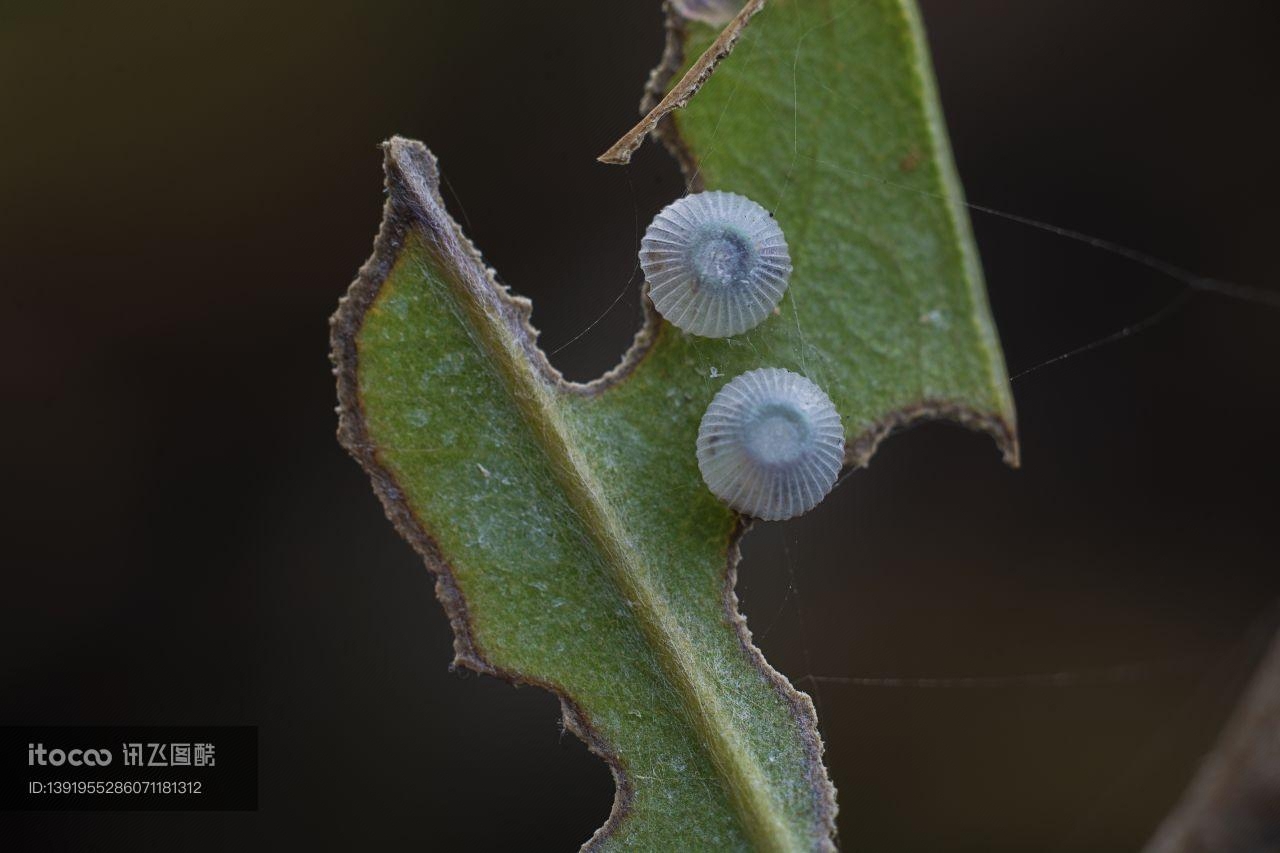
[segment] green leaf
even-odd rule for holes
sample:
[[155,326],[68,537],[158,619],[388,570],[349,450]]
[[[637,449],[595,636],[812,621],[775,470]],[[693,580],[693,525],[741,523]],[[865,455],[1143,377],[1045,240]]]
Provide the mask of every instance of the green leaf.
[[761,365],[791,368],[823,385],[845,419],[849,464],[863,464],[886,432],[920,418],[943,416],[990,431],[1014,460],[1013,407],[938,109],[916,11],[907,0],[778,0],[745,25],[758,1],[730,27],[738,45],[711,75],[727,44],[710,26],[673,19],[667,61],[654,80],[664,90],[684,61],[712,48],[681,97],[703,89],[660,127],[699,187],[731,189],[773,208],[789,242],[795,269],[779,315],[735,339],[689,338],[652,315],[619,369],[590,386],[564,383],[537,348],[528,303],[504,291],[443,207],[435,160],[420,143],[397,138],[385,145],[388,199],[375,250],[333,319],[333,348],[339,384],[341,440],[368,471],[392,521],[425,558],[455,630],[456,664],[554,691],[562,700],[566,724],[611,765],[619,788],[612,815],[587,846],[634,850],[831,849],[835,809],[811,702],[768,666],[751,642],[733,593],[739,537],[747,525],[705,490],[693,454],[698,422],[713,394],[731,377]]

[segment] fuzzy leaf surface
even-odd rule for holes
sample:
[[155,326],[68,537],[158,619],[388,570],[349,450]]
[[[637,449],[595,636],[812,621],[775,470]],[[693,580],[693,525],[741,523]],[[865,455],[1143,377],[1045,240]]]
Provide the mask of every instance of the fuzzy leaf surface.
[[[692,100],[659,127],[696,187],[740,192],[772,209],[787,236],[795,269],[778,315],[735,339],[711,340],[687,336],[652,315],[620,369],[590,386],[565,383],[538,351],[526,303],[499,287],[440,199],[436,161],[421,144],[396,137],[385,146],[388,200],[375,251],[333,319],[333,345],[339,383],[341,440],[366,469],[395,526],[425,558],[455,629],[458,664],[556,692],[569,726],[609,763],[619,786],[613,813],[588,844],[593,850],[822,850],[833,845],[835,805],[810,700],[769,667],[751,643],[733,593],[741,520],[706,491],[693,454],[698,423],[712,396],[728,379],[758,366],[787,367],[821,384],[838,407],[847,430],[847,463],[861,465],[888,431],[924,417],[948,417],[990,432],[1011,461],[1016,455],[1011,401],[974,247],[953,171],[916,11],[910,0],[777,0],[756,15]],[[718,29],[672,17],[667,67],[656,85],[669,88],[717,40]]]

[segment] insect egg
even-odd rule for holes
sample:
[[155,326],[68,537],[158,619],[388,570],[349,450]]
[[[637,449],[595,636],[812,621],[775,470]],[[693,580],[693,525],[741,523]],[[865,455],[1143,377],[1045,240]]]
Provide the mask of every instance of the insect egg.
[[733,379],[716,394],[701,421],[697,439],[697,460],[705,483],[715,495],[739,512],[765,520],[781,520],[800,515],[816,506],[833,487],[843,461],[843,426],[833,403],[820,387],[801,375],[783,369],[768,368],[749,371]]
[[771,314],[784,294],[792,268],[786,240],[781,229],[766,208],[740,195],[719,190],[686,196],[663,209],[649,226],[641,242],[640,263],[649,284],[649,295],[659,313],[675,326],[692,334],[715,338],[735,335],[755,327]]

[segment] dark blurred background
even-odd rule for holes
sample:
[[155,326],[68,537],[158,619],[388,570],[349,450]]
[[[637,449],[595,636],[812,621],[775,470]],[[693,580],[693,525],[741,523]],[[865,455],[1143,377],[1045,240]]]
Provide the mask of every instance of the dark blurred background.
[[[336,445],[326,320],[370,248],[382,205],[379,141],[396,132],[425,140],[440,157],[454,212],[506,281],[534,299],[545,348],[556,351],[606,310],[632,271],[640,229],[683,188],[675,163],[652,143],[625,170],[593,160],[635,117],[641,86],[663,43],[658,0],[531,2],[86,3],[10,0],[0,5],[0,260],[6,568],[0,602],[0,723],[256,724],[262,728],[258,813],[0,815],[0,848],[574,850],[607,817],[613,788],[605,767],[560,727],[551,695],[449,671],[450,634],[422,563],[386,522],[364,476]],[[1172,805],[1229,711],[1276,621],[1280,311],[1202,294],[1149,330],[1015,380],[1025,467],[1005,470],[988,438],[941,424],[898,435],[815,512],[790,524],[761,526],[747,539],[739,593],[769,660],[815,695],[839,798],[842,845],[853,850],[1119,851],[1137,848]],[[972,201],[1112,239],[1208,275],[1275,289],[1278,171],[1275,107],[1280,27],[1264,1],[928,0],[923,5],[960,171]],[[974,213],[994,311],[1013,374],[1151,315],[1180,294],[1180,284],[1079,243]],[[552,361],[576,379],[613,366],[639,323],[637,282],[628,296]],[[878,678],[1012,676],[987,687],[911,687]],[[1013,676],[1068,671],[1067,687]]]

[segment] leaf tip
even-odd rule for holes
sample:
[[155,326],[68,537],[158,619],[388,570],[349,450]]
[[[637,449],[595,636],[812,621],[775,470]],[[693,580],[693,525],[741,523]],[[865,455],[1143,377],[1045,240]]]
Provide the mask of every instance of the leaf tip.
[[[656,129],[660,121],[670,113],[687,105],[697,92],[708,79],[722,60],[730,54],[750,19],[765,7],[765,0],[750,0],[729,21],[720,34],[668,93],[634,126],[597,159],[601,164],[624,165],[630,162],[631,156],[642,143],[645,136]],[[679,6],[675,7],[676,17],[682,17]],[[660,65],[659,72],[664,70]]]

